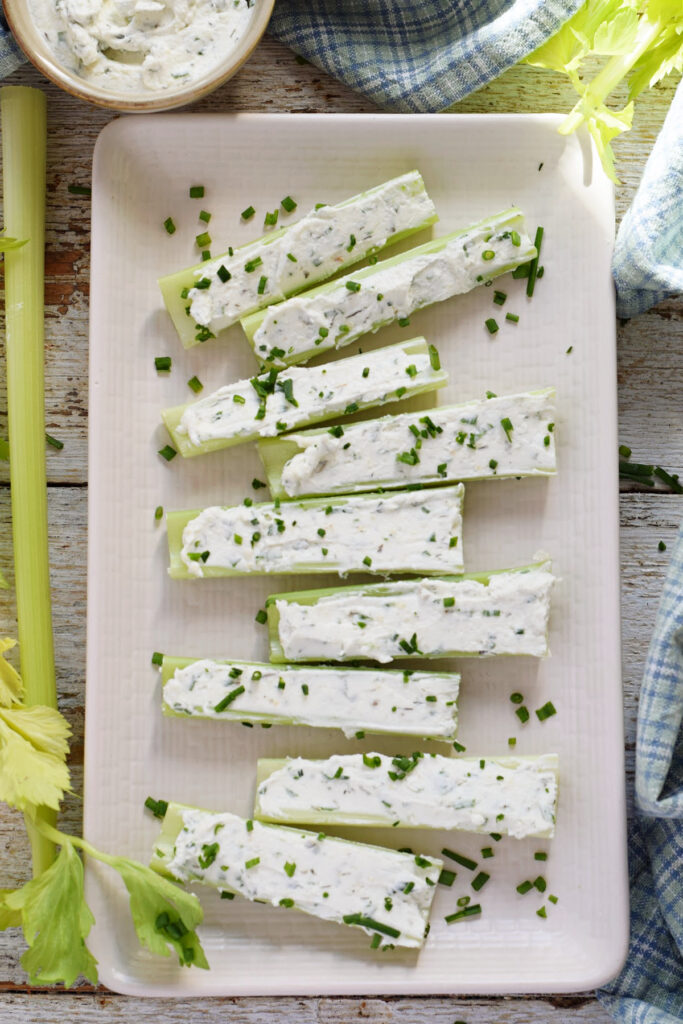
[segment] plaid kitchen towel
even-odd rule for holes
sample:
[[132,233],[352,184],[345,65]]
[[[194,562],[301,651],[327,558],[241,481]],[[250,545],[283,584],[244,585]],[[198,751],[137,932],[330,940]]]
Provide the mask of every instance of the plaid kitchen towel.
[[10,32],[2,10],[2,2],[0,1],[0,80],[10,74],[24,62],[25,58],[17,46]]
[[667,576],[646,664],[639,705],[636,751],[636,816],[631,826],[630,843],[631,909],[631,940],[626,964],[620,976],[599,993],[599,998],[616,1019],[624,1024],[681,1024],[683,1011],[683,524]]
[[662,129],[647,163],[634,201],[624,217],[618,233],[613,261],[613,273],[617,289],[617,312],[620,317],[632,317],[677,292],[683,292],[683,82],[678,88]]

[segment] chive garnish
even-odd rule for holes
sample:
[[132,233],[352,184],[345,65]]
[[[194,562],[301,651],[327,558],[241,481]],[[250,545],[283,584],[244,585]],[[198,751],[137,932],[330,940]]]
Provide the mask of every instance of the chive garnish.
[[368,377],[370,372],[370,368],[369,367],[365,367],[362,371],[362,375],[363,379]]
[[212,283],[209,278],[204,277],[195,282],[194,287],[200,290],[208,289]]
[[547,882],[543,876],[538,876],[533,882],[533,886],[541,893],[545,892],[547,886]]
[[245,221],[250,219],[254,216],[255,212],[255,208],[251,205],[241,212],[241,219],[245,220]]
[[512,271],[512,275],[513,279],[523,279],[529,277],[531,262],[527,262],[517,267]]
[[198,857],[199,866],[203,869],[207,868],[214,862],[219,851],[219,842],[215,842],[211,844],[203,844],[202,849],[202,853]]
[[453,746],[454,750],[458,753],[466,752],[466,746],[462,744],[457,741],[453,741]]
[[328,433],[334,437],[338,438],[343,437],[344,431],[342,426],[334,426],[328,429]]
[[511,433],[514,428],[512,423],[509,417],[503,417],[500,422],[503,429],[506,435],[508,441],[511,441]]
[[359,292],[361,288],[361,284],[359,282],[351,281],[346,281],[345,285],[348,290],[352,292]]
[[286,897],[279,900],[279,905],[283,907],[290,908],[294,906],[294,899]]
[[501,306],[504,304],[507,298],[507,293],[500,291],[496,290],[494,291],[493,300],[494,304]]
[[254,620],[261,624],[265,624],[267,621],[267,612],[261,608],[257,613]]
[[381,937],[379,934],[375,934],[372,938],[370,945],[370,949],[376,949],[380,946],[381,942]]
[[469,870],[475,870],[477,866],[477,862],[473,860],[447,848],[443,848],[441,851],[442,855],[443,855],[454,861],[463,867]]
[[144,806],[153,813],[154,816],[158,818],[163,819],[166,813],[168,806],[168,802],[164,800],[158,800],[148,795],[144,802]]
[[519,315],[512,313],[508,312],[506,315],[506,321],[514,323],[519,323]]
[[158,451],[158,454],[168,462],[170,462],[177,455],[177,451],[171,446],[167,444],[163,448]]
[[308,694],[309,696],[309,688],[308,684],[303,683],[301,687],[303,695],[307,696]]
[[438,883],[449,887],[453,885],[453,883],[457,876],[457,873],[448,869],[442,869],[438,879]]
[[524,699],[522,694],[518,692],[513,692],[510,696],[510,701],[515,704],[522,704]]
[[160,505],[156,507],[154,515],[155,520],[161,520],[163,516],[163,506]]
[[355,236],[351,233],[349,240],[349,244],[346,248],[346,252],[351,252],[355,246],[356,244],[356,240]]
[[557,895],[549,895],[548,897],[549,901],[553,903],[553,904],[557,904],[559,897],[555,896]]
[[245,692],[245,686],[240,685],[228,693],[213,709],[216,712],[222,712],[241,694]]
[[267,284],[267,280],[268,280],[266,276],[261,276],[257,288],[257,292],[259,295],[263,295]]
[[298,204],[293,199],[291,196],[287,195],[281,201],[281,205],[284,210],[288,213],[292,212],[296,209]]
[[474,905],[464,907],[458,911],[445,917],[446,924],[450,924],[463,919],[481,914],[481,904],[472,904]]
[[217,275],[221,281],[221,282],[225,283],[230,280],[232,276],[225,266],[221,264],[217,271]]
[[244,267],[245,271],[249,273],[254,271],[258,267],[262,264],[262,260],[260,256],[258,256],[253,259],[247,262]]
[[255,857],[245,862],[245,868],[250,869],[256,866],[260,863],[260,857]]
[[151,663],[157,666],[161,666],[163,661],[163,654],[160,652],[154,651],[151,658]]
[[537,255],[531,260],[529,275],[527,283],[526,293],[529,298],[533,295],[536,281],[538,274],[538,268],[544,231],[543,227],[539,226],[536,231],[534,241],[534,245],[537,251]]
[[158,372],[167,372],[171,370],[172,361],[171,357],[167,356],[162,356],[160,357],[155,357],[154,361],[155,363],[155,367]]
[[396,938],[400,936],[400,930],[388,925],[382,923],[358,913],[343,915],[343,922],[350,925],[356,925]]
[[164,222],[163,226],[168,234],[170,235],[174,234],[176,230],[176,226],[172,218],[169,216]]
[[482,871],[477,874],[474,878],[471,883],[472,887],[475,891],[480,891],[490,878],[490,875],[487,873]]
[[446,608],[455,606],[455,598],[451,596],[443,598],[443,604]]
[[481,849],[482,858],[486,859],[490,858],[494,856],[493,849],[490,847],[486,847]]
[[75,184],[69,184],[67,187],[68,192],[73,195],[92,196],[92,188],[88,186],[83,186]]
[[203,385],[199,378],[195,375],[186,382],[190,388],[194,393],[200,393],[203,389]]
[[536,715],[539,721],[543,722],[557,713],[556,709],[551,701],[549,701],[540,708],[535,711]]
[[296,870],[296,863],[292,862],[285,862],[284,866],[284,870],[288,877],[292,878]]
[[542,918],[546,918],[547,914],[545,906],[542,907],[536,911],[537,916],[541,917]]
[[533,882],[527,880],[516,886],[516,891],[522,895],[528,893],[533,887]]
[[205,189],[203,185],[198,185],[189,187],[189,198],[203,198],[205,194]]
[[658,550],[661,552],[665,551],[667,546],[665,542],[661,540],[658,543]]
[[58,450],[62,450],[64,447],[64,442],[58,439],[47,433],[45,433],[45,440],[47,444]]
[[264,219],[264,226],[275,226],[278,220],[279,212],[280,211],[276,210],[272,212],[266,212]]
[[522,705],[516,709],[516,714],[520,721],[524,724],[529,720],[530,716],[529,712],[525,705]]
[[381,766],[381,757],[378,755],[371,755],[364,753],[362,756],[363,763],[366,767],[373,768],[373,769]]
[[403,318],[399,318],[397,322],[399,327],[405,327],[410,325],[410,318],[406,317],[401,317]]
[[195,242],[198,248],[203,249],[211,244],[212,240],[210,234],[207,232],[202,232],[195,237]]
[[495,334],[499,330],[499,326],[497,322],[494,318],[489,318],[485,320],[485,325],[488,330],[490,334]]
[[538,861],[546,861],[548,857],[547,851],[536,851],[534,854],[534,859]]
[[352,414],[358,411],[359,407],[358,403],[354,401],[354,402],[350,403],[345,407],[344,414]]

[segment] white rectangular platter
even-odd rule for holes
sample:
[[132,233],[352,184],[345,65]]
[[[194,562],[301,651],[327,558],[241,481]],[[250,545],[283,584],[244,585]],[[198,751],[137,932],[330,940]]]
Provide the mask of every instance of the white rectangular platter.
[[[317,202],[333,203],[415,167],[421,171],[441,218],[432,232],[442,235],[516,203],[526,213],[529,229],[544,225],[543,277],[528,300],[524,281],[500,278],[495,287],[509,293],[502,310],[487,287],[415,314],[409,331],[437,344],[452,383],[420,406],[556,385],[559,476],[552,480],[492,481],[467,486],[464,557],[469,571],[525,564],[541,549],[552,556],[558,578],[550,626],[550,659],[463,659],[460,739],[471,756],[505,754],[514,735],[517,753],[558,752],[562,761],[557,837],[552,841],[524,841],[442,833],[345,831],[340,833],[435,855],[446,845],[474,859],[492,878],[478,894],[471,890],[472,873],[460,868],[453,888],[438,887],[428,940],[421,954],[372,952],[365,934],[292,912],[200,892],[206,915],[200,933],[212,970],[188,970],[138,949],[123,892],[99,865],[87,865],[87,893],[97,920],[91,939],[103,983],[120,992],[151,995],[520,993],[590,989],[616,974],[625,955],[628,926],[619,627],[615,327],[610,261],[614,227],[613,193],[586,138],[559,136],[556,116],[178,115],[118,119],[103,130],[94,164],[90,362],[90,470],[85,835],[98,847],[148,861],[158,825],[142,807],[147,795],[250,815],[257,757],[356,751],[409,752],[415,744],[388,739],[346,740],[336,731],[278,727],[266,731],[219,723],[161,719],[159,675],[150,663],[151,652],[267,660],[267,631],[253,620],[269,592],[335,584],[334,577],[170,581],[163,528],[153,510],[237,502],[250,493],[252,478],[263,476],[253,444],[190,460],[163,461],[156,453],[166,441],[158,413],[192,397],[186,383],[195,373],[209,390],[255,372],[254,358],[238,326],[207,344],[184,352],[161,302],[156,278],[196,261],[200,208],[210,210],[214,254],[261,234],[264,213],[290,194],[304,213]],[[482,905],[482,915],[447,927],[443,919],[466,893]],[[408,335],[399,326],[362,340],[364,348],[390,343]],[[518,895],[517,884],[542,873],[548,892]],[[521,690],[533,715],[522,727],[509,696]],[[550,699],[559,713],[542,724],[532,712]],[[172,355],[172,374],[156,374],[154,356]],[[239,216],[250,203],[258,212],[249,226]],[[203,183],[205,199],[190,200],[188,188]],[[483,324],[492,315],[502,326],[493,337]],[[162,225],[170,215],[178,228],[170,237]],[[519,324],[505,323],[505,311],[519,314]],[[549,851],[545,864],[533,859],[537,850]],[[404,248],[427,239],[424,231]]]

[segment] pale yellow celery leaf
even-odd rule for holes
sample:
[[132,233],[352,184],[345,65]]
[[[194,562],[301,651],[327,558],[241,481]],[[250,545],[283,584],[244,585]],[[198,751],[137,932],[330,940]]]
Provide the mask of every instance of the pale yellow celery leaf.
[[142,864],[122,857],[112,857],[107,861],[120,874],[129,893],[131,914],[140,944],[154,953],[164,956],[170,956],[169,944],[175,949],[181,965],[208,969],[209,965],[194,928],[203,920],[203,911],[197,898]]
[[27,706],[9,709],[0,709],[0,714],[5,722],[38,750],[65,760],[69,750],[68,738],[71,734],[71,729],[67,721],[61,713],[55,709],[42,705]]
[[[635,99],[644,90],[653,86],[670,74],[683,72],[683,23],[668,34],[662,43],[645,53],[634,66],[629,82],[629,99]],[[683,13],[683,3],[680,7]]]
[[84,943],[95,920],[84,898],[82,862],[70,842],[65,841],[56,859],[47,870],[15,892],[6,894],[3,900],[8,908],[21,912],[24,936],[29,946],[21,961],[31,984],[50,984],[62,982],[69,988],[81,974],[95,985],[97,981],[97,962]]
[[14,893],[15,890],[0,889],[0,930],[4,930],[12,927],[21,927],[22,921],[21,911],[16,909],[12,909],[6,905],[5,897]]
[[614,137],[631,129],[634,105],[632,101],[623,110],[616,112],[610,110],[604,105],[594,108],[591,112],[586,114],[585,123],[594,140],[604,169],[613,182],[619,185],[614,166],[614,155],[610,143]]
[[[22,811],[32,814],[41,804],[57,811],[65,791],[70,789],[69,771],[63,757],[41,747],[39,743],[46,742],[55,749],[60,746],[59,735],[50,737],[45,734],[43,720],[37,727],[37,747],[29,739],[31,731],[31,714],[36,708],[21,708],[16,710],[0,709],[0,800]],[[16,731],[13,724],[18,715],[27,716],[27,720],[21,722],[21,731]]]
[[0,707],[9,707],[22,701],[24,696],[24,687],[20,676],[16,669],[5,658],[3,653],[16,647],[17,640],[6,637],[0,639],[0,687]]
[[602,55],[611,55],[626,54],[630,52],[634,44],[638,32],[639,20],[637,12],[632,8],[624,7],[597,28],[594,35],[591,49],[594,53]]
[[1,253],[18,249],[25,245],[27,241],[26,239],[21,240],[5,236],[4,234],[0,234],[0,253]]
[[595,34],[604,23],[609,23],[623,7],[631,7],[627,0],[588,0],[585,4],[564,24],[556,34],[525,58],[523,62],[566,73],[576,69],[585,56],[591,51]]

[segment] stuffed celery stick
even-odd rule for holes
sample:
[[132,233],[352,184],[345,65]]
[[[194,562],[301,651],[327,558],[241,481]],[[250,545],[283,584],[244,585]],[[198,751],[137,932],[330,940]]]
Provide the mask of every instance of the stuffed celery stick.
[[449,742],[455,738],[457,727],[457,702],[460,676],[451,672],[404,672],[395,670],[316,666],[304,667],[282,666],[231,660],[193,659],[164,656],[162,663],[162,712],[168,717],[187,717],[271,725],[293,725],[340,729],[349,739],[361,732],[411,736]]
[[201,511],[171,512],[167,517],[171,577],[185,579],[254,574],[320,572],[373,572],[457,573],[463,570],[462,520],[463,484],[422,493],[414,491],[331,499],[321,498],[294,502],[253,504],[250,499],[239,507],[209,507]]
[[438,219],[419,172],[411,171],[335,205],[320,205],[299,220],[235,250],[231,249],[217,257],[160,279],[159,283],[165,304],[185,348],[207,340],[248,314],[320,282],[371,254],[433,224]]
[[469,291],[534,258],[537,250],[525,233],[523,216],[519,210],[510,209],[468,228],[431,241],[411,250],[338,279],[243,319],[242,325],[257,358],[265,366],[282,366],[303,362],[324,351],[345,346],[363,335],[396,321],[404,320],[421,308]]
[[[187,457],[294,429],[300,426],[351,414],[359,410],[383,404],[443,387],[448,381],[448,374],[441,369],[436,350],[421,337],[373,352],[354,356],[315,368],[294,368],[281,375],[273,368],[268,374],[227,385],[203,399],[163,411],[163,420],[178,450]],[[337,438],[343,434],[343,427],[334,427],[328,434]]]
[[484,399],[417,412],[404,413],[348,424],[340,436],[321,430],[309,430],[258,443],[258,450],[274,497],[297,497],[306,495],[351,493],[383,488],[397,488],[415,484],[436,484],[492,478],[553,475],[556,471],[555,436],[555,389],[549,388],[525,393]]
[[272,662],[344,661],[363,657],[384,663],[400,658],[505,655],[547,655],[547,633],[553,577],[549,561],[522,568],[450,577],[438,577],[272,595],[266,602]]
[[165,876],[183,883],[203,883],[230,895],[237,894],[251,900],[299,910],[322,919],[359,927],[373,937],[373,949],[383,942],[414,949],[423,946],[431,906],[442,865],[440,860],[295,829],[246,820],[228,812],[220,813],[169,803],[150,866]]
[[525,757],[464,758],[416,753],[394,757],[377,754],[336,755],[324,760],[308,760],[300,757],[284,760],[259,760],[254,817],[264,821],[318,825],[434,828],[509,835],[516,838],[549,837],[554,835],[558,785],[558,757],[554,754]]

